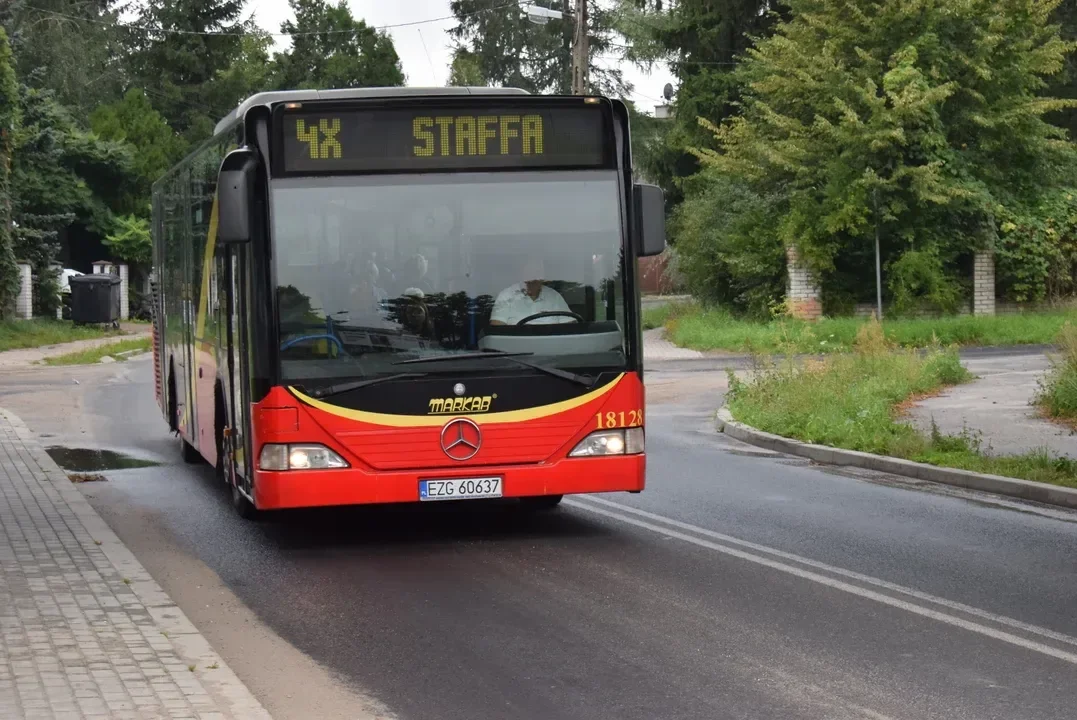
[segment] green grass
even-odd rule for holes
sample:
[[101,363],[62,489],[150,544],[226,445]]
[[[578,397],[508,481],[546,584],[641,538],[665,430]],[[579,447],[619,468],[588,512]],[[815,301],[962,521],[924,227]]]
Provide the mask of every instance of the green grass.
[[1072,424],[1077,421],[1077,328],[1067,323],[1059,333],[1057,340],[1061,357],[1041,384],[1041,388],[1035,402],[1048,417],[1066,421]]
[[900,404],[935,393],[947,386],[969,381],[970,376],[961,364],[955,349],[935,347],[923,356],[911,350],[888,347],[877,325],[866,325],[852,353],[832,355],[820,361],[810,360],[799,367],[791,361],[762,364],[751,384],[732,378],[728,401],[730,411],[737,420],[762,430],[807,442],[903,458],[909,460],[1077,488],[1077,462],[1050,456],[1046,451],[1017,456],[990,456],[981,452],[979,439],[967,432],[957,435],[944,435],[935,430],[927,436],[901,419]]
[[119,334],[117,331],[85,326],[75,326],[72,322],[36,319],[24,321],[0,321],[0,351],[30,348],[96,338]]
[[122,361],[127,358],[119,353],[132,352],[148,352],[151,348],[151,338],[136,338],[134,339],[121,340],[84,350],[47,358],[43,361],[49,365],[72,365],[91,364],[99,362],[105,357],[111,357],[117,361]]
[[644,330],[649,330],[665,326],[672,318],[678,315],[682,311],[679,305],[668,303],[662,305],[645,307],[642,312],[642,325]]
[[[858,332],[869,320],[854,318],[822,319],[814,324],[785,318],[765,323],[739,319],[720,309],[704,308],[697,305],[676,305],[663,308],[665,314],[660,316],[657,309],[644,314],[644,320],[665,325],[669,339],[676,345],[702,351],[722,350],[737,352],[772,353],[776,352],[815,353],[848,352],[852,347]],[[938,318],[885,320],[882,324],[887,340],[900,347],[913,348],[929,347],[934,343],[963,346],[1009,346],[1027,344],[1051,344],[1067,321],[1077,320],[1077,310],[1014,315],[942,317]]]

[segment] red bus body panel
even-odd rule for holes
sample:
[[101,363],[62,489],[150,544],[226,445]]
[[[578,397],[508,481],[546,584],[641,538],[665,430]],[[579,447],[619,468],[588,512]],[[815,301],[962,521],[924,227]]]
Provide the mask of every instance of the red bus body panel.
[[[644,490],[645,454],[604,457],[568,458],[569,452],[592,431],[643,425],[643,387],[636,373],[626,373],[606,385],[573,400],[540,407],[499,413],[422,416],[372,414],[335,406],[278,386],[252,408],[252,444],[254,465],[265,443],[323,443],[350,463],[348,469],[271,471],[255,470],[254,497],[260,510],[357,504],[419,502],[419,480],[453,478],[501,477],[504,497]],[[444,425],[463,416],[478,424],[483,438],[478,452],[470,460],[458,461],[447,456],[440,445]]]

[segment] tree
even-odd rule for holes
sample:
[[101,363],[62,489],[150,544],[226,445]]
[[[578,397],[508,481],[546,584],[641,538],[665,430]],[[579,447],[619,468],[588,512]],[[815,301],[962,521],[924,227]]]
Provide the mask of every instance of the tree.
[[292,48],[274,57],[274,82],[279,89],[314,88],[354,88],[404,85],[405,80],[400,60],[390,37],[370,27],[363,21],[354,18],[345,0],[339,0],[336,6],[326,0],[289,0],[296,18],[281,24],[282,32],[293,34]]
[[15,228],[13,243],[17,257],[33,264],[38,284],[35,294],[35,313],[52,314],[58,301],[54,279],[49,271],[57,252],[59,232],[75,222],[94,232],[103,235],[113,227],[113,210],[122,205],[136,179],[130,149],[126,144],[105,141],[79,128],[70,113],[60,105],[52,93],[22,85],[19,95],[20,122],[15,130],[12,170],[12,211]]
[[753,45],[753,39],[768,36],[784,8],[772,0],[630,0],[620,0],[616,27],[630,40],[626,58],[646,68],[661,60],[668,61],[678,85],[664,142],[653,146],[639,159],[647,174],[665,190],[668,204],[675,207],[683,198],[682,181],[700,170],[697,158],[689,149],[695,147],[715,148],[713,138],[697,121],[700,117],[718,125],[735,112],[741,89],[735,70],[738,59]]
[[[1064,71],[1053,78],[1045,92],[1046,95],[1072,99],[1077,98],[1077,53],[1071,52],[1067,58]],[[1052,21],[1059,24],[1062,38],[1071,43],[1077,42],[1077,3],[1073,0],[1065,0],[1059,4],[1052,17]],[[1050,115],[1052,121],[1068,130],[1071,141],[1077,142],[1077,110],[1070,108]]]
[[251,29],[250,23],[239,21],[245,0],[148,0],[142,9],[137,26],[129,28],[127,35],[129,50],[127,61],[134,87],[144,88],[155,108],[173,129],[186,138],[189,144],[196,143],[211,135],[216,122],[234,108],[239,99],[228,95],[228,88],[220,84],[220,78],[241,56],[243,48],[241,37]]
[[786,246],[795,245],[823,283],[869,294],[862,267],[870,267],[874,235],[882,235],[892,295],[898,296],[911,286],[926,288],[934,305],[953,303],[953,277],[940,284],[932,277],[951,272],[959,258],[994,241],[1001,214],[1010,208],[1034,206],[1048,189],[1068,180],[1074,167],[1074,146],[1043,116],[1074,104],[1041,96],[1046,79],[1061,71],[1068,48],[1048,19],[1059,1],[1002,0],[790,0],[791,18],[748,54],[737,73],[744,88],[743,112],[718,126],[704,123],[714,134],[719,150],[696,149],[705,166],[747,184],[755,193],[780,198],[774,208],[777,238]]
[[182,157],[186,145],[168,125],[161,114],[155,110],[143,91],[131,88],[120,101],[99,107],[91,117],[91,127],[94,133],[103,140],[129,144],[132,149],[134,170],[138,178],[137,183],[132,189],[132,193],[122,204],[124,210],[143,214],[148,207],[151,185]]
[[241,38],[239,55],[230,66],[220,71],[216,83],[218,94],[223,98],[222,102],[237,104],[251,95],[273,88],[273,66],[271,61],[270,50],[273,44],[273,38],[266,32],[257,29],[253,29]]
[[[571,90],[571,50],[574,17],[568,0],[552,3],[565,14],[563,19],[552,19],[545,25],[537,25],[528,21],[517,4],[493,4],[488,0],[452,0],[450,6],[459,23],[448,32],[456,40],[458,50],[467,52],[477,63],[481,75],[490,85],[518,87],[533,93],[569,94]],[[592,60],[590,80],[595,91],[617,97],[624,97],[631,91],[620,70],[601,67],[593,61],[614,51],[614,14],[595,0],[586,0],[589,4],[589,53]]]
[[145,217],[126,215],[116,219],[114,229],[105,237],[104,242],[110,249],[115,257],[125,262],[138,266],[148,265],[152,258],[152,243],[149,222]]
[[478,58],[473,54],[459,47],[454,53],[450,69],[449,85],[468,87],[484,86],[487,84],[482,72],[482,68]]
[[11,225],[11,155],[13,143],[13,133],[17,119],[18,88],[9,41],[4,28],[0,26],[0,320],[6,319],[13,309],[19,289],[19,276],[12,242]]
[[18,78],[32,87],[51,90],[59,103],[76,110],[75,117],[82,123],[99,103],[111,101],[119,96],[123,81],[123,66],[118,61],[122,54],[121,37],[116,21],[116,0],[11,0],[0,4],[0,24],[10,31]]

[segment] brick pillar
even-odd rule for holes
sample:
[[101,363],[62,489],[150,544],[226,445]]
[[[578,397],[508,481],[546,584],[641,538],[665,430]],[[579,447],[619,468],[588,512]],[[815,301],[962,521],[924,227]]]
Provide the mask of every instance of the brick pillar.
[[993,251],[985,250],[976,253],[974,263],[974,288],[973,315],[994,315],[996,310],[995,283],[995,268]]
[[795,247],[789,247],[786,252],[787,256],[787,292],[786,296],[789,314],[796,318],[808,320],[817,320],[822,316],[821,294],[818,284],[808,268],[801,261],[798,252]]
[[129,266],[126,264],[118,264],[118,268],[121,281],[120,291],[121,295],[120,314],[121,320],[129,320],[129,295],[128,291],[129,285]]
[[16,301],[16,317],[23,319],[31,319],[33,316],[33,298],[32,265],[25,263],[18,263],[20,286]]

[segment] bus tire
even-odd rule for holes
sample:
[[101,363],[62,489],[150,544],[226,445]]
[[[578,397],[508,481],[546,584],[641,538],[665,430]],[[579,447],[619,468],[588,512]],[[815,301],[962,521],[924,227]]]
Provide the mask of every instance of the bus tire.
[[237,513],[242,519],[253,521],[258,519],[259,512],[254,504],[245,496],[240,491],[234,479],[231,484],[232,502],[233,507]]
[[522,505],[526,510],[533,511],[540,511],[551,510],[557,507],[563,499],[563,495],[544,495],[546,496],[525,497],[520,499]]
[[224,426],[226,422],[223,395],[220,382],[218,381],[215,388],[215,413],[214,430],[217,461],[215,468],[216,477],[221,482],[227,484],[230,475],[227,471],[226,463],[229,462],[224,443]]

